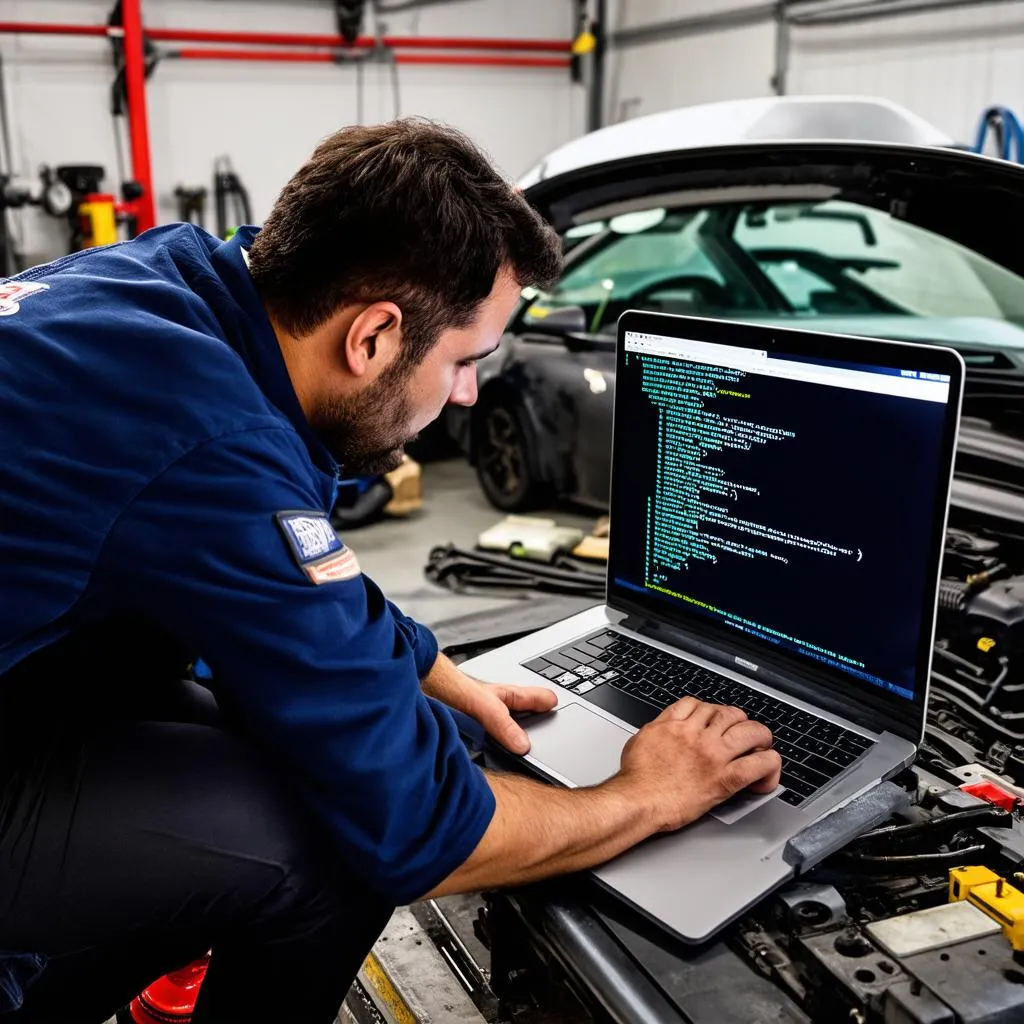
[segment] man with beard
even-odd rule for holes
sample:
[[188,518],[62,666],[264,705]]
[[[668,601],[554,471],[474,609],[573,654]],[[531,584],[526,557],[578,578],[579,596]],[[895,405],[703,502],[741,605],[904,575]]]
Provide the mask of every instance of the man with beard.
[[[744,786],[772,787],[779,777],[769,733],[738,712],[683,700],[631,740],[617,777],[592,790],[569,792],[479,771],[467,758],[448,707],[469,714],[515,753],[529,748],[509,710],[549,710],[556,700],[547,689],[483,686],[439,655],[434,637],[388,602],[329,523],[339,475],[390,469],[406,443],[450,402],[471,405],[476,397],[475,361],[494,349],[524,285],[550,285],[560,271],[560,242],[464,136],[424,121],[343,130],[325,141],[286,186],[262,230],[244,228],[225,244],[187,224],[156,229],[131,242],[76,254],[0,284],[0,487],[4,500],[0,530],[0,998],[12,1021],[101,1022],[151,981],[212,949],[212,961],[193,1019],[199,1022],[331,1022],[350,981],[395,905],[433,894],[523,882],[596,864],[659,830],[677,828]],[[187,681],[202,659],[206,688]]]

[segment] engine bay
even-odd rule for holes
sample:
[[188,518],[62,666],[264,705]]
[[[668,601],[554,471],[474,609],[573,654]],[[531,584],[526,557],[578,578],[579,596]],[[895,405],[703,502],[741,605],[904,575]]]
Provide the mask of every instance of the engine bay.
[[[998,502],[1017,498],[1005,463],[996,478],[966,480],[999,496],[986,502],[954,494],[945,544],[926,737],[914,766],[894,780],[908,795],[908,807],[764,901],[728,930],[712,950],[696,952],[659,943],[636,944],[628,933],[616,937],[644,974],[670,995],[682,1021],[711,1024],[734,1019],[737,1004],[750,1024],[793,1022],[880,1024],[1000,1024],[1024,1021],[1024,529]],[[488,895],[488,942],[500,955],[490,981],[499,998],[499,1019],[575,1022],[631,1020],[629,1012],[614,1012],[587,972],[552,954],[552,925],[530,925],[529,915],[509,913],[513,897]],[[982,458],[993,436],[983,424],[976,431],[977,448],[961,448],[961,466]],[[954,879],[963,879],[963,890],[954,895]]]

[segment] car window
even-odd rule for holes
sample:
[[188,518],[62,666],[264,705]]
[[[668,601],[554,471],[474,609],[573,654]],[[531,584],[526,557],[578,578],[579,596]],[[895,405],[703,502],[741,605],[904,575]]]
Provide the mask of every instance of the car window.
[[[552,293],[532,294],[517,316],[517,325],[527,328],[560,307],[580,306],[591,332],[610,332],[621,313],[630,308],[706,316],[805,320],[832,317],[924,317],[951,320],[940,336],[955,341],[958,332],[977,331],[977,318],[1007,321],[1024,327],[1024,279],[941,235],[907,224],[882,211],[839,200],[805,202],[743,203],[640,211],[571,228],[564,236],[567,258],[566,272]],[[959,324],[960,318],[976,318],[972,324]]]
[[[709,239],[703,230],[707,222],[706,210],[644,211],[570,229],[562,238],[566,253],[579,249],[555,290],[537,297],[525,310],[522,321],[526,327],[549,315],[553,308],[581,306],[592,330],[596,331],[614,322],[628,305],[678,312],[696,312],[696,306],[726,309],[734,304],[729,295],[729,281],[716,260],[708,253]],[[656,214],[642,219],[640,213]]]
[[761,268],[790,305],[797,311],[809,311],[815,308],[823,295],[834,296],[837,290],[826,279],[795,260],[782,258],[774,260],[766,259],[760,261]]
[[[810,204],[790,203],[747,207],[736,220],[733,241],[757,261],[796,312],[835,313],[868,311],[900,313],[931,317],[985,317],[1014,320],[1024,316],[1024,281],[980,256],[936,234],[898,220],[881,211],[839,200]],[[814,274],[826,277],[831,295],[822,296],[824,309],[807,290]]]

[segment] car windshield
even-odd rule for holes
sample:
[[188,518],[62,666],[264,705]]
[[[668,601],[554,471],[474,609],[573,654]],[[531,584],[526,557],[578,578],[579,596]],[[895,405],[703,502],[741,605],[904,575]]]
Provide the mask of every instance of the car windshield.
[[[550,293],[529,293],[519,313],[519,326],[526,329],[560,307],[582,306],[590,333],[610,332],[623,310],[635,308],[671,313],[787,322],[815,321],[826,330],[828,319],[844,318],[850,330],[887,336],[982,341],[978,318],[1024,327],[1024,279],[945,237],[899,220],[882,211],[839,200],[799,202],[749,202],[716,206],[642,210],[574,227],[563,236],[568,266],[558,286]],[[910,318],[930,318],[933,329],[906,329]]]

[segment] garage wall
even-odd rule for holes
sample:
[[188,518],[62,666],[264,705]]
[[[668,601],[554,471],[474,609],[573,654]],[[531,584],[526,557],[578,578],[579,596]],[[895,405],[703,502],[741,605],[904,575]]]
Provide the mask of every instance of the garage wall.
[[904,104],[960,141],[973,141],[981,110],[998,102],[1024,114],[1024,3],[1004,3],[909,17],[893,18],[842,27],[794,29],[790,83],[793,93],[851,92],[883,96]]
[[[981,109],[998,102],[1024,113],[1024,1],[879,20],[846,26],[792,29],[787,92],[795,94],[851,93],[881,96],[906,105],[960,141],[973,141]],[[609,84],[608,113],[612,120],[686,104],[772,94],[776,39],[775,24],[766,20],[760,24],[634,46],[617,51]],[[755,5],[753,0],[616,0],[612,28],[626,28]]]
[[[611,51],[609,59],[607,117],[611,122],[675,107],[716,101],[770,95],[773,70],[775,29],[771,22],[657,41]],[[753,0],[610,0],[609,20],[613,31],[747,7]]]
[[[358,118],[357,72],[352,68],[319,65],[166,61],[157,69],[148,87],[152,156],[160,219],[174,219],[173,189],[179,184],[210,184],[214,158],[227,153],[251,194],[256,219],[264,217],[281,186],[323,136]],[[102,40],[31,36],[0,36],[0,51],[4,58],[16,170],[26,174],[42,163],[100,163],[108,168],[108,187],[118,179],[116,149],[108,110],[110,75],[108,47]],[[441,118],[469,132],[509,175],[518,175],[549,150],[584,130],[585,96],[582,87],[570,84],[567,70],[490,68],[399,67],[400,112]],[[568,39],[574,28],[569,0],[466,0],[387,17],[383,30],[393,34],[555,38]],[[331,4],[319,0],[143,0],[145,23],[160,26],[304,32],[334,32]],[[0,0],[4,20],[103,23],[110,7],[110,0]],[[16,215],[27,260],[34,263],[63,251],[62,227],[33,210]],[[396,110],[390,69],[384,67],[365,68],[361,119],[367,123],[390,119]]]

